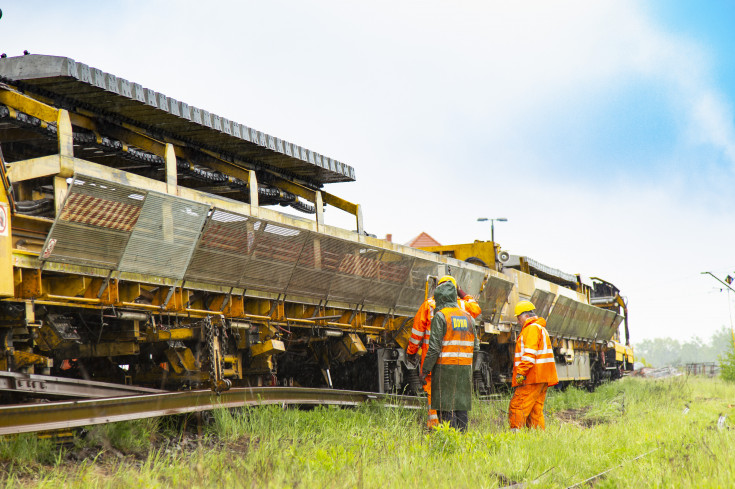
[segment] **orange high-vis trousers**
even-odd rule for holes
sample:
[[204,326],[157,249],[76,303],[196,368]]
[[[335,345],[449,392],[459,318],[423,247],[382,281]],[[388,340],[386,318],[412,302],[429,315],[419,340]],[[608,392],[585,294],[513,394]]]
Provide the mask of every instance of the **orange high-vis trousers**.
[[428,414],[427,427],[430,428],[437,426],[439,424],[438,415],[436,410],[431,409],[431,373],[429,373],[425,379],[426,383],[423,387],[428,396],[428,408],[429,406]]
[[545,429],[545,423],[543,410],[548,384],[544,383],[537,383],[523,385],[516,387],[513,397],[510,402],[509,411],[509,420],[511,429],[518,429],[524,427],[541,429]]

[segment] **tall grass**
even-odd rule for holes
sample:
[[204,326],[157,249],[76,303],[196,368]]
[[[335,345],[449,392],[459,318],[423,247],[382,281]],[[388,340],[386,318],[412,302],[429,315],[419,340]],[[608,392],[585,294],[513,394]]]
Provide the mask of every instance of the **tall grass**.
[[[547,403],[547,430],[510,433],[507,427],[508,398],[489,402],[475,402],[468,433],[461,434],[445,426],[429,434],[424,428],[425,412],[386,408],[374,403],[351,409],[320,407],[306,411],[276,406],[235,410],[217,410],[198,447],[188,451],[175,451],[158,442],[141,460],[106,456],[67,468],[51,462],[19,474],[21,458],[5,459],[5,483],[41,487],[239,487],[459,487],[490,488],[537,480],[534,487],[566,487],[612,468],[593,483],[596,488],[676,487],[735,487],[735,473],[731,463],[735,450],[735,439],[729,421],[722,430],[716,425],[720,414],[733,414],[735,385],[720,380],[680,377],[660,380],[626,379],[603,386],[593,393],[570,388],[563,392],[551,390]],[[151,440],[152,431],[136,438]],[[171,429],[168,438],[182,435]],[[108,433],[114,437],[127,430]]]

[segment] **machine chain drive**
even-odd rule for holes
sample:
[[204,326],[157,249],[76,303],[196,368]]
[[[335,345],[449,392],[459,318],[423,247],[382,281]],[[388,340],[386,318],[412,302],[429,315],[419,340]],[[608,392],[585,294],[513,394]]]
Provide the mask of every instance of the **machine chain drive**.
[[219,328],[212,323],[211,319],[208,315],[202,322],[205,342],[209,359],[209,372],[212,391],[218,394],[229,389],[231,385],[230,379],[223,379],[223,366],[222,343],[223,335]]

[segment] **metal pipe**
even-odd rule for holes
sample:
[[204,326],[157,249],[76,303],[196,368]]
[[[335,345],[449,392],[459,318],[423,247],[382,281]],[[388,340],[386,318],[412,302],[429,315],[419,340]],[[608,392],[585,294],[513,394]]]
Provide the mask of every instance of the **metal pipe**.
[[102,301],[97,298],[71,297],[73,296],[61,296],[57,295],[47,294],[45,297],[50,299],[65,300],[78,302],[99,303]]
[[142,308],[152,310],[159,311],[161,310],[159,306],[148,304],[137,303],[131,302],[122,302],[121,305],[124,306],[129,307]]
[[148,315],[144,313],[127,311],[117,311],[117,318],[121,320],[148,321]]
[[252,324],[248,322],[233,320],[231,320],[230,323],[231,327],[237,328],[240,329],[250,329],[252,326]]

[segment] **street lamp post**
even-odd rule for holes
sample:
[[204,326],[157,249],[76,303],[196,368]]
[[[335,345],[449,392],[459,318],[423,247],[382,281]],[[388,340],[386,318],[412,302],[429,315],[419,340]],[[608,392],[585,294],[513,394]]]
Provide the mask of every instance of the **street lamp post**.
[[495,245],[494,232],[494,223],[495,221],[502,222],[506,222],[509,220],[506,218],[488,218],[482,217],[477,219],[477,221],[482,222],[488,221],[488,219],[491,223],[491,242],[492,240],[494,247]]

